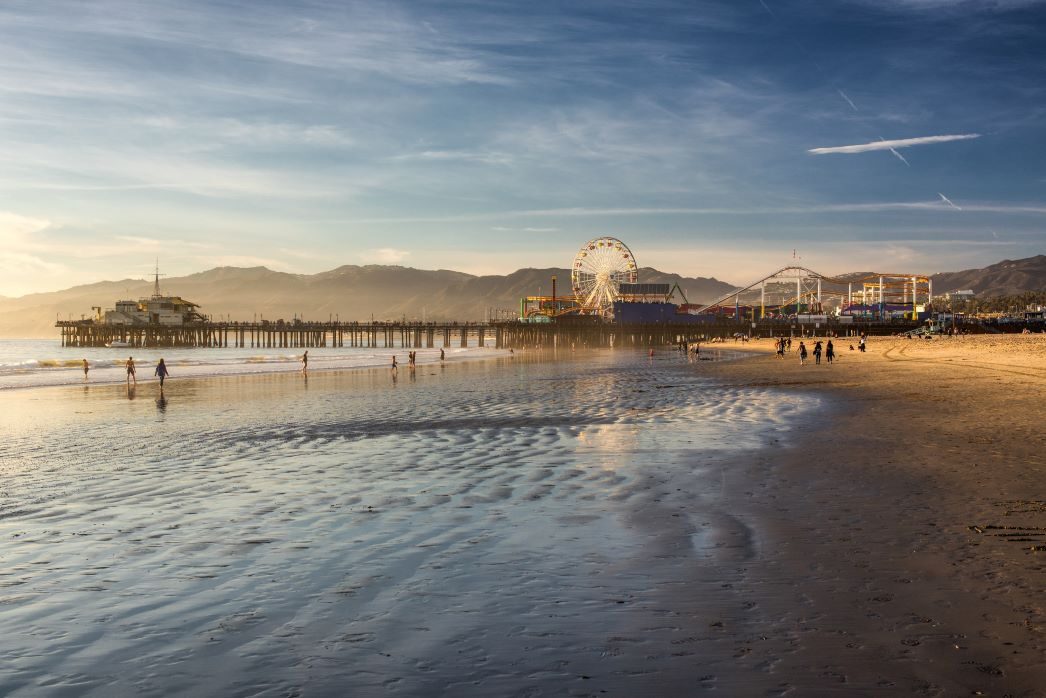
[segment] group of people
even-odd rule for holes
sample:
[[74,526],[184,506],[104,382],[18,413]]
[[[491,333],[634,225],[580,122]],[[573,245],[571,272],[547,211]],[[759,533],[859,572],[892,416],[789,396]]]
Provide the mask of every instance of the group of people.
[[[158,363],[154,371],[154,376],[159,377],[161,391],[162,391],[166,377],[170,374],[163,358],[160,358]],[[129,357],[125,365],[126,369],[128,383],[133,382],[134,386],[137,384],[136,375],[136,368],[133,357]],[[88,365],[85,358],[84,365],[85,380],[87,379]]]
[[[416,367],[417,359],[417,351],[410,351],[408,354],[408,367],[412,370]],[[394,373],[398,370],[398,364],[396,356],[392,355],[391,368]],[[441,364],[445,361],[445,350],[441,347],[439,357]]]
[[[815,364],[820,364],[823,355],[827,363],[833,363],[835,358],[835,349],[832,340],[828,339],[826,344],[820,340],[816,340],[812,348],[812,352]],[[786,352],[791,350],[791,337],[780,337],[776,342],[776,352],[778,357],[783,359]],[[801,365],[805,365],[806,360],[811,352],[807,347],[804,341],[800,341],[797,350]]]
[[[133,357],[129,356],[125,364],[127,383],[137,385],[136,370],[136,366]],[[161,391],[162,391],[166,377],[170,374],[163,358],[160,358],[153,374],[159,378]],[[89,372],[91,367],[86,357],[82,362],[82,366],[85,384],[89,379]]]

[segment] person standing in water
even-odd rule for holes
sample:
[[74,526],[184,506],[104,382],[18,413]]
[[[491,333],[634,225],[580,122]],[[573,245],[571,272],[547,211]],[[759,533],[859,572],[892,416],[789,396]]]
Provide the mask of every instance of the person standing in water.
[[161,393],[164,385],[165,378],[170,374],[166,366],[163,358],[161,358],[158,363],[155,370],[155,375],[159,377],[160,383]]
[[134,362],[133,357],[129,357],[126,363],[127,380],[128,382],[133,381],[136,386],[136,371]]
[[440,348],[440,359],[441,363],[444,362],[445,358],[445,353],[444,348]]
[[89,364],[87,359],[83,359],[83,364],[84,382],[88,381]]
[[395,355],[392,356],[391,371],[396,372],[398,368],[397,360]]
[[306,350],[303,355],[301,360],[302,362],[302,366],[301,373],[307,373],[308,363],[308,351]]

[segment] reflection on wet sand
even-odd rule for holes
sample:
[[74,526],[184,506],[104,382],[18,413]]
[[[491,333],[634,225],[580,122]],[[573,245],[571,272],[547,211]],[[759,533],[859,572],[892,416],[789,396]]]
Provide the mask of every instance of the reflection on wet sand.
[[[162,692],[372,694],[392,684],[403,694],[492,695],[533,683],[552,693],[583,674],[634,694],[650,686],[649,669],[665,681],[696,681],[694,663],[673,652],[678,631],[664,620],[687,610],[669,592],[682,577],[704,585],[693,565],[690,516],[699,516],[719,481],[702,473],[739,449],[758,447],[770,430],[784,431],[800,412],[800,402],[759,391],[716,391],[680,359],[677,366],[603,353],[578,353],[576,362],[495,361],[416,375],[397,389],[382,370],[314,374],[305,392],[294,375],[177,382],[155,401],[114,400],[117,389],[35,391],[13,411],[11,397],[0,395],[1,461],[9,478],[3,503],[10,535],[0,538],[9,586],[0,617],[10,662],[0,681],[0,693],[46,685],[83,693],[128,694],[147,684]],[[118,419],[126,430],[149,438],[91,439]],[[722,582],[736,571],[709,568],[711,599]],[[307,675],[288,667],[288,661],[315,667]],[[164,429],[149,429],[157,410],[164,416]]]

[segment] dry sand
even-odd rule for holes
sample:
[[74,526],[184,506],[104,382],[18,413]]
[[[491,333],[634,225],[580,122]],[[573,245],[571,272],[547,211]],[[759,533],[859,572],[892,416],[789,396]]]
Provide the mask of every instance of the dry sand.
[[[711,372],[728,385],[769,387],[824,396],[829,406],[806,423],[795,445],[772,456],[762,454],[749,466],[748,491],[746,514],[761,527],[758,546],[745,572],[745,591],[773,623],[741,648],[752,668],[766,662],[799,695],[867,693],[934,695],[1046,696],[1046,336],[994,335],[932,339],[869,338],[867,354],[849,350],[850,338],[835,339],[840,358],[836,365],[799,365],[796,340],[785,361],[768,354],[749,361],[714,365]],[[749,344],[749,351],[771,352],[769,339]]]

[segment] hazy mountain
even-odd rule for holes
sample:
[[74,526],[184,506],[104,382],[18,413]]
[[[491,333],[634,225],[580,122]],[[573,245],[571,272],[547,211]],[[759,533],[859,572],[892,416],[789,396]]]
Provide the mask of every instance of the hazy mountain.
[[[552,277],[556,275],[558,295],[570,295],[570,271],[564,268],[522,269],[507,275],[477,276],[449,270],[419,270],[405,266],[345,266],[312,275],[282,273],[263,267],[244,268],[221,267],[183,277],[162,279],[161,289],[164,294],[179,295],[201,305],[201,310],[212,317],[245,320],[301,317],[318,320],[336,316],[343,320],[398,319],[481,320],[490,308],[517,312],[522,295],[551,294]],[[53,292],[33,294],[17,298],[0,298],[0,337],[55,337],[55,319],[76,319],[93,315],[92,307],[111,308],[116,300],[151,296],[154,284],[148,280],[128,279],[117,281],[104,281]],[[933,275],[935,293],[971,288],[981,296],[1018,293],[1046,288],[1046,254],[1022,260],[1008,260],[983,268]],[[678,284],[692,303],[708,302],[734,288],[713,278],[690,278],[642,267],[639,274],[641,282]]]
[[971,289],[979,296],[1010,295],[1046,289],[1046,254],[1018,260],[1005,260],[985,268],[933,274],[934,293],[938,294],[956,290]]
[[[375,319],[482,320],[491,308],[517,312],[522,295],[551,294],[551,276],[557,276],[558,294],[570,295],[570,272],[566,269],[522,269],[505,276],[477,276],[449,270],[420,270],[401,266],[342,266],[314,275],[290,274],[259,267],[247,268],[221,267],[183,277],[161,279],[161,290],[163,294],[178,295],[201,305],[201,311],[216,319],[226,317],[236,320],[304,318],[318,320],[336,316],[343,320],[366,320]],[[116,300],[145,298],[153,293],[152,281],[129,279],[118,281],[105,281],[52,292],[0,299],[0,337],[56,337],[55,320],[92,317],[93,307],[112,308]],[[648,268],[640,269],[640,279],[647,283],[678,283],[692,302],[708,301],[732,288],[729,284],[706,278],[687,278]]]

